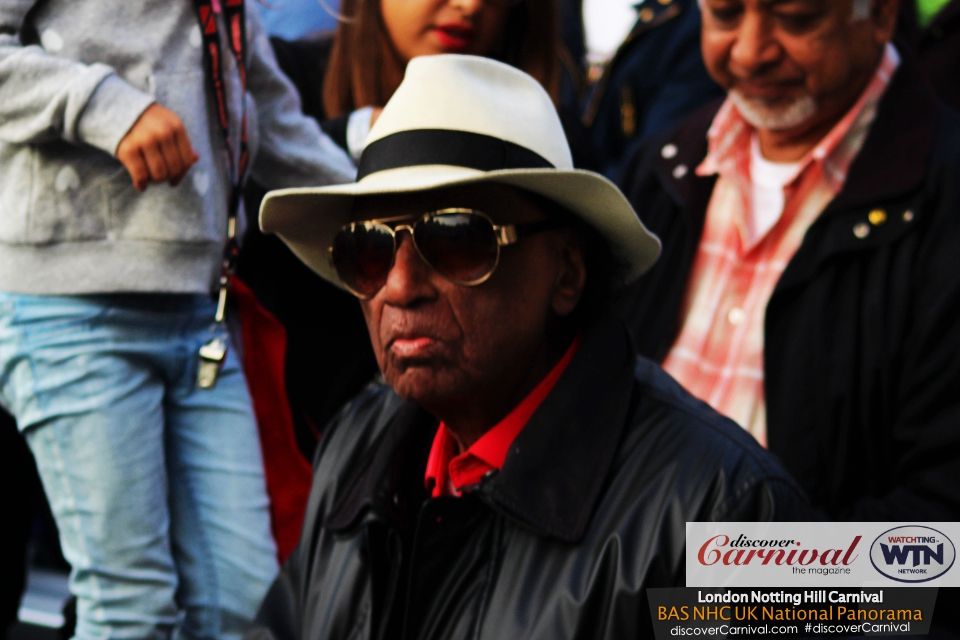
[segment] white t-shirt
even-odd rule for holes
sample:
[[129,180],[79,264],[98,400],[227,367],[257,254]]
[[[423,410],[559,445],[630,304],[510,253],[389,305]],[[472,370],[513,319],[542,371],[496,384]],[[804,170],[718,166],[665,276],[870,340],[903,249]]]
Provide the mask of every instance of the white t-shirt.
[[762,155],[757,135],[753,135],[751,142],[751,161],[750,165],[751,183],[751,209],[748,221],[746,244],[750,246],[769,232],[782,216],[785,204],[784,187],[797,177],[802,162],[786,163],[777,163],[766,160]]
[[582,0],[582,10],[588,63],[592,65],[605,62],[611,58],[627,36],[637,20],[637,0]]

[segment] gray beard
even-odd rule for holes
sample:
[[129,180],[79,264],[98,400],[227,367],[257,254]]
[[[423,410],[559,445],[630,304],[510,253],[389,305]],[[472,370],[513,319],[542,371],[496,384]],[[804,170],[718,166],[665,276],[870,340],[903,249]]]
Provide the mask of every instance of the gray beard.
[[793,128],[802,124],[814,116],[818,109],[818,105],[815,99],[809,95],[805,95],[785,106],[770,106],[760,100],[747,98],[734,89],[730,95],[742,117],[756,129],[779,131]]

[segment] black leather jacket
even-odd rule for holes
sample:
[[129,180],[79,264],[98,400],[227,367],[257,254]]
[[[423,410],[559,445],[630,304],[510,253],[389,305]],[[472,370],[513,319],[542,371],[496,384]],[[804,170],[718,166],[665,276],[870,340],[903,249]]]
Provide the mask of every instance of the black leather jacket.
[[745,431],[693,398],[651,361],[636,358],[623,326],[612,321],[590,330],[564,375],[513,444],[503,467],[461,498],[427,499],[423,486],[426,459],[437,421],[384,386],[371,388],[347,407],[327,432],[315,468],[314,482],[301,542],[268,595],[252,636],[308,640],[360,638],[487,639],[637,638],[652,635],[645,588],[684,585],[685,522],[699,520],[803,520],[809,515],[805,498],[774,457],[761,449]]

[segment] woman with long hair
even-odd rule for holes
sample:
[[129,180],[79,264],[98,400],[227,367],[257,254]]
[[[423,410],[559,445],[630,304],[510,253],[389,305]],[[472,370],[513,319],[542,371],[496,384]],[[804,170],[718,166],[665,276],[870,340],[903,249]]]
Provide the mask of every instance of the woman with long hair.
[[407,62],[416,56],[445,53],[458,53],[487,56],[520,68],[538,80],[555,100],[558,93],[560,69],[558,8],[555,0],[356,0],[342,0],[340,23],[333,40],[329,63],[323,83],[323,104],[328,117],[336,117],[365,106],[383,106],[401,82]]
[[356,161],[361,153],[365,136],[381,107],[387,102],[402,79],[407,61],[421,55],[456,53],[486,56],[505,62],[525,71],[539,81],[558,103],[562,61],[568,69],[572,64],[561,43],[558,0],[341,0],[336,32],[292,43],[274,38],[273,43],[281,67],[295,83],[302,99],[304,112],[316,118],[324,129]]

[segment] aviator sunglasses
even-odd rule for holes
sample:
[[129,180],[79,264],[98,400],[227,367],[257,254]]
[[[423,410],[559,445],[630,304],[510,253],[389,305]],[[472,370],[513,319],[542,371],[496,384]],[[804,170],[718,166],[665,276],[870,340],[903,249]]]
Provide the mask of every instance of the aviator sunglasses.
[[515,243],[524,237],[557,227],[559,222],[550,219],[531,223],[497,225],[485,214],[477,210],[462,208],[448,208],[424,214],[418,218],[407,216],[355,222],[343,226],[336,235],[329,250],[331,261],[343,285],[360,299],[371,299],[385,285],[394,263],[398,246],[397,234],[402,231],[409,232],[416,250],[427,265],[446,279],[463,286],[476,286],[490,278],[498,265],[501,247]]

